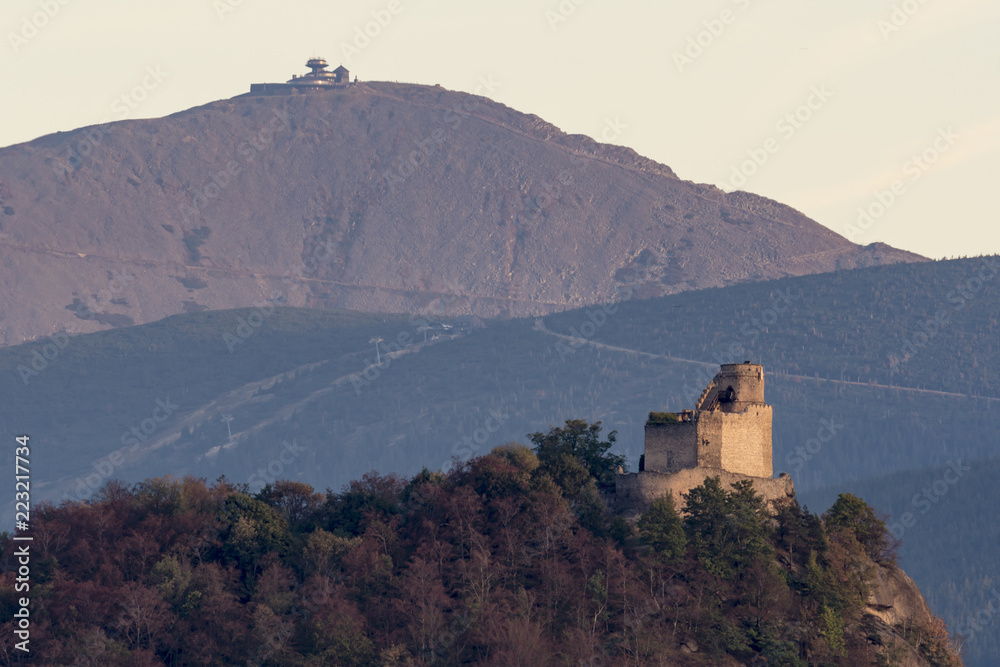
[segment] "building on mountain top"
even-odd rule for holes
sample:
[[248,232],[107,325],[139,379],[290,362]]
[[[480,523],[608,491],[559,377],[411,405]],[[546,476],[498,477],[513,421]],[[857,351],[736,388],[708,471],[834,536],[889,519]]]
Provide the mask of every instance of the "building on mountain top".
[[288,95],[302,93],[307,93],[348,87],[351,83],[349,70],[342,65],[332,71],[327,71],[328,63],[324,58],[313,56],[305,64],[311,71],[299,76],[293,75],[291,79],[285,83],[267,83],[251,84],[250,94],[257,95]]

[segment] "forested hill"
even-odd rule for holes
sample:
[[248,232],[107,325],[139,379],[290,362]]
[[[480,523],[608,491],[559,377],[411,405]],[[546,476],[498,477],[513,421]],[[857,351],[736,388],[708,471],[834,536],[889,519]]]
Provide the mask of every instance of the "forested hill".
[[[15,593],[14,541],[3,536],[0,615],[11,620],[21,596],[31,595],[32,664],[363,666],[454,664],[515,665],[772,665],[786,667],[833,665],[960,666],[943,623],[929,612],[913,582],[894,566],[891,540],[872,510],[855,496],[842,495],[821,519],[792,502],[778,506],[774,517],[748,483],[724,489],[715,478],[690,492],[680,513],[669,500],[655,501],[634,527],[605,513],[598,486],[620,461],[595,425],[568,421],[565,427],[531,435],[535,448],[505,444],[444,474],[425,471],[410,479],[369,474],[338,492],[317,493],[304,483],[280,481],[255,493],[221,479],[211,485],[196,479],[156,478],[131,486],[109,481],[91,502],[43,506],[33,514],[31,591]],[[12,620],[0,625],[0,663],[27,664],[28,657],[13,649]]]
[[1000,458],[983,460],[953,460],[950,464],[883,475],[799,494],[798,500],[809,507],[828,508],[841,492],[847,491],[863,498],[884,516],[893,534],[901,540],[899,549],[900,563],[919,585],[930,606],[946,620],[953,630],[964,636],[963,656],[969,666],[995,667],[1000,651],[1000,564],[996,556],[1000,548],[1000,524],[996,519],[996,508],[1000,506]]

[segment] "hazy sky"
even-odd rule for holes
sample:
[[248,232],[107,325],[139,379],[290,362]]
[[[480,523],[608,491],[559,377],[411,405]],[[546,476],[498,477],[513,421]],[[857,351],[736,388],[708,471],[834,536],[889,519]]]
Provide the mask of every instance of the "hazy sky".
[[[823,3],[783,0],[718,0],[698,3],[619,0],[508,0],[490,3],[465,0],[376,0],[350,3],[309,0],[4,0],[0,9],[2,93],[0,146],[111,119],[157,117],[247,91],[251,82],[286,81],[313,53],[346,66],[362,79],[418,82],[483,93],[518,110],[535,114],[568,132],[608,138],[672,167],[681,178],[760,193],[788,204],[859,243],[881,241],[932,257],[1000,253],[996,193],[1000,174],[1000,2],[993,0],[844,0]],[[859,223],[859,207],[871,215]]]

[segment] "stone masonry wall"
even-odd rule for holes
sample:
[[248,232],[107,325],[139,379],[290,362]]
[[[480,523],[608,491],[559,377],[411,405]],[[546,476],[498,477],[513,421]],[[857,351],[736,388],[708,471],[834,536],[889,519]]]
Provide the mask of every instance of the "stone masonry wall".
[[700,485],[709,477],[718,477],[727,490],[735,482],[748,479],[752,482],[754,489],[768,501],[774,501],[794,497],[794,487],[791,477],[784,473],[778,478],[751,477],[722,470],[697,467],[685,469],[669,474],[651,472],[631,473],[617,476],[615,494],[609,497],[609,505],[613,511],[633,520],[646,509],[652,500],[668,495],[672,495],[678,512],[683,508],[683,494]]
[[722,365],[720,373],[714,378],[721,392],[732,386],[736,394],[737,401],[721,406],[723,410],[729,412],[741,412],[751,404],[764,404],[764,384],[763,367],[759,365],[746,365],[742,364],[732,365]]
[[669,424],[646,424],[645,431],[644,464],[647,471],[670,472],[698,465],[696,453],[696,421]]
[[773,473],[772,452],[772,407],[767,405],[753,405],[741,413],[728,413],[717,411],[700,413],[697,420],[699,445],[698,465],[703,467],[720,468],[726,471],[759,477],[771,477]]

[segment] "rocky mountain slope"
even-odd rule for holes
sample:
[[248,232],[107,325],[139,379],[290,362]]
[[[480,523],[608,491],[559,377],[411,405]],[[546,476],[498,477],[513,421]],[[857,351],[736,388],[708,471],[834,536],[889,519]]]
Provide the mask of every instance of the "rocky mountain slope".
[[655,296],[689,289],[923,258],[882,245],[859,247],[786,206],[745,192],[726,194],[716,188],[679,180],[672,171],[627,149],[568,134],[541,120],[481,97],[428,86],[368,82],[343,90],[283,97],[239,96],[157,119],[116,122],[48,136],[0,150],[0,344],[12,344],[65,330],[88,332],[114,326],[150,322],[175,313],[273,303],[312,307],[342,307],[371,312],[433,311],[507,317],[547,313],[629,296]]

